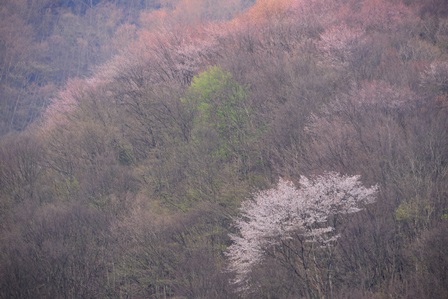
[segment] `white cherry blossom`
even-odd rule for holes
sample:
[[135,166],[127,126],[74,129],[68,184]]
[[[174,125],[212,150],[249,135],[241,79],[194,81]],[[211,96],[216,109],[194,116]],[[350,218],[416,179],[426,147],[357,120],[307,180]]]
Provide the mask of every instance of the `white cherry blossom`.
[[278,240],[292,238],[294,234],[299,233],[310,242],[318,242],[324,246],[330,244],[337,238],[333,227],[327,226],[330,215],[355,213],[362,210],[364,205],[374,202],[378,187],[374,186],[368,188],[364,187],[360,181],[360,176],[341,175],[335,172],[329,172],[311,179],[301,176],[298,189],[293,183],[281,178],[275,188],[256,193],[254,199],[243,202],[241,209],[241,216],[235,220],[235,225],[239,232],[230,236],[233,243],[228,249],[227,254],[230,263],[229,270],[233,271],[236,275],[235,283],[244,285],[248,283],[248,277],[254,265],[262,261],[265,247],[277,244]]

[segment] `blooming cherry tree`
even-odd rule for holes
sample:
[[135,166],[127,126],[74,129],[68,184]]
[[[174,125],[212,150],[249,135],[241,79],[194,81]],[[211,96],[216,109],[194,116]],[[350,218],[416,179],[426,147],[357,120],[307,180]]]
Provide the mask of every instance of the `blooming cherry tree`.
[[301,177],[298,189],[292,183],[283,179],[279,180],[277,187],[257,193],[254,199],[243,202],[241,209],[241,216],[234,222],[240,233],[231,235],[233,243],[228,249],[227,253],[230,263],[229,269],[236,274],[235,283],[241,284],[248,283],[248,277],[253,267],[262,261],[267,248],[274,245],[278,244],[279,240],[291,239],[295,233],[299,232],[305,239],[311,242],[318,242],[324,246],[329,245],[337,238],[336,234],[331,232],[335,229],[328,225],[330,215],[355,213],[362,210],[363,205],[374,202],[378,189],[376,185],[369,188],[364,187],[360,181],[360,176],[351,176],[343,175],[333,172],[329,172],[312,179]]

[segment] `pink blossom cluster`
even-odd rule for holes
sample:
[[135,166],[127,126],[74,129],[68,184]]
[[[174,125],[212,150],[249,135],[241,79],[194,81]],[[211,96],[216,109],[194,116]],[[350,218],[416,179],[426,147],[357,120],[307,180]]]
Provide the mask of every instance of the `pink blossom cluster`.
[[338,214],[348,214],[361,211],[365,204],[373,203],[378,189],[376,185],[369,188],[363,186],[358,175],[352,176],[344,175],[334,172],[328,172],[312,179],[302,176],[299,182],[299,188],[289,181],[280,178],[277,187],[256,193],[253,200],[246,200],[241,207],[241,216],[234,222],[240,233],[231,235],[233,243],[228,249],[227,253],[230,263],[229,269],[236,274],[235,283],[242,284],[246,283],[253,266],[262,261],[265,248],[277,244],[278,240],[292,238],[293,234],[298,233],[311,242],[318,242],[322,244],[329,244],[337,238],[333,227],[327,223],[330,216]]

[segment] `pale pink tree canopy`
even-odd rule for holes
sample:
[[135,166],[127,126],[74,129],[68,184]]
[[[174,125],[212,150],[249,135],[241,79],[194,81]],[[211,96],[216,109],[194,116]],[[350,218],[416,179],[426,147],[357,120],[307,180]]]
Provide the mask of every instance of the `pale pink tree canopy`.
[[293,233],[299,233],[308,241],[331,245],[330,243],[338,237],[335,233],[330,233],[335,229],[327,223],[330,215],[355,213],[361,211],[364,205],[374,202],[378,189],[376,185],[369,188],[363,186],[358,175],[352,176],[344,175],[334,172],[329,172],[311,179],[301,176],[298,189],[292,182],[280,179],[276,187],[255,194],[254,199],[243,202],[240,210],[242,215],[234,221],[239,234],[231,234],[233,244],[228,248],[227,255],[229,259],[229,269],[236,274],[235,283],[242,284],[247,283],[248,276],[254,266],[263,260],[264,249],[271,245],[275,245],[279,240],[292,238]]

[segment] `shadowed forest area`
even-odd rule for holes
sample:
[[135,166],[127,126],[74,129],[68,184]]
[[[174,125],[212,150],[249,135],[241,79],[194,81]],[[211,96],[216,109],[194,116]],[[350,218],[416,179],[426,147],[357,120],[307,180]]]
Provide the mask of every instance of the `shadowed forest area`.
[[0,298],[376,298],[448,298],[448,6],[445,0],[76,0],[0,0]]

